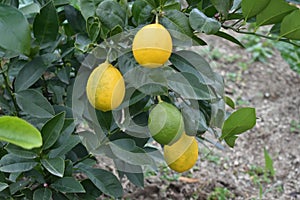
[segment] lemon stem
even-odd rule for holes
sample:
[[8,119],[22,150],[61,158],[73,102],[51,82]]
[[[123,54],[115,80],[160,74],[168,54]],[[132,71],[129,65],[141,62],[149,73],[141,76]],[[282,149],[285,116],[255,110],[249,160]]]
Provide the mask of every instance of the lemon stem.
[[105,63],[109,63],[109,57],[111,53],[112,49],[112,48],[109,43],[105,38],[104,41],[107,47],[108,45],[109,49],[108,49],[106,58]]
[[155,24],[159,24],[158,14],[156,14],[155,23]]
[[161,103],[163,102],[160,96],[158,94],[157,98],[160,104]]
[[109,63],[109,57],[111,53],[111,48],[109,48],[106,58],[105,62],[108,63]]

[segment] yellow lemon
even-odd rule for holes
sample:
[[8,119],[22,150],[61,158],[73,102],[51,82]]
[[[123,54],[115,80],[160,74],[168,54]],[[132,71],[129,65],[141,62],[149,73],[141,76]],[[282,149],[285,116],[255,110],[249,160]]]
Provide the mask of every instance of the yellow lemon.
[[183,118],[179,110],[173,105],[169,103],[163,102],[160,103],[154,106],[154,108],[150,111],[149,115],[148,124],[149,131],[152,136],[154,140],[161,144],[167,145],[168,144],[172,144],[176,142],[180,137],[182,134],[184,130],[184,125]]
[[175,171],[180,173],[188,170],[194,166],[198,158],[198,145],[197,141],[194,136],[189,136],[184,133],[183,133],[180,139],[175,143],[169,146],[170,145],[165,145],[164,148],[164,158],[169,167]]
[[172,39],[169,32],[165,27],[160,24],[151,24],[145,26],[137,32],[135,36],[133,41],[132,48],[133,54],[137,62],[141,65],[148,68],[156,68],[162,66],[169,58],[171,54],[172,50]]
[[125,85],[124,80],[120,72],[113,66],[106,62],[101,64],[93,70],[88,79],[86,89],[87,97],[92,106],[99,110],[106,111],[112,110],[118,107],[122,102],[125,95]]

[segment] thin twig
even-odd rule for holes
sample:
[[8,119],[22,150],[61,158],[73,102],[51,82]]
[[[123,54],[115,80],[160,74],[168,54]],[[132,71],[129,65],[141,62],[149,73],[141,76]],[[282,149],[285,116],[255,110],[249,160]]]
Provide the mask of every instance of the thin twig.
[[8,75],[6,72],[7,72],[7,70],[3,70],[3,65],[5,65],[5,61],[4,63],[3,60],[1,60],[0,65],[1,73],[3,77],[5,85],[14,105],[16,113],[16,116],[19,116],[19,112],[20,110],[16,101],[15,94],[13,93]]
[[94,156],[91,154],[89,154],[85,156],[78,160],[73,163],[73,166],[77,165],[77,164],[82,162],[86,160],[87,159],[91,158]]
[[275,37],[269,36],[262,34],[261,34],[254,32],[243,31],[239,29],[229,26],[223,24],[222,27],[225,29],[229,29],[234,31],[238,33],[250,35],[253,35],[268,39],[272,40],[285,42],[293,45],[297,47],[300,47],[300,45],[291,41],[287,39]]

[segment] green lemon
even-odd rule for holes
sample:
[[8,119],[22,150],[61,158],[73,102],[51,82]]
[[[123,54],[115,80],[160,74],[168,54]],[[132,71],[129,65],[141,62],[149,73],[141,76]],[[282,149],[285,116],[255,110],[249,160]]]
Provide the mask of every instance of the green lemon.
[[183,118],[180,111],[174,106],[172,104],[164,102],[160,102],[159,104],[155,105],[153,109],[150,111],[148,125],[149,130],[154,140],[161,144],[166,145],[170,145],[176,142],[181,136],[184,130],[184,125]]

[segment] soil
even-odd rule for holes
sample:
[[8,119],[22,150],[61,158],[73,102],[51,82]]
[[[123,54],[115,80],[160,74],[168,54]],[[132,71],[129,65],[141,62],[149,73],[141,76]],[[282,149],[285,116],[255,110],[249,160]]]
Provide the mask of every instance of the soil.
[[[226,82],[226,94],[236,100],[239,107],[248,106],[255,107],[258,119],[255,128],[240,136],[236,142],[236,146],[232,149],[227,147],[223,150],[214,149],[209,153],[202,145],[199,161],[193,169],[188,172],[181,174],[174,173],[168,170],[162,170],[155,175],[147,175],[144,188],[137,188],[124,179],[123,185],[125,190],[124,199],[210,199],[255,199],[300,199],[300,130],[290,128],[293,120],[300,124],[300,76],[289,68],[288,64],[281,58],[280,53],[274,50],[273,56],[266,62],[251,62],[251,53],[228,41],[213,36],[209,37],[205,36],[204,40],[214,49],[220,52],[219,57],[215,57],[214,70],[222,74]],[[264,147],[273,160],[276,175],[273,177],[263,171],[265,167]],[[239,67],[244,62],[244,68]]]

